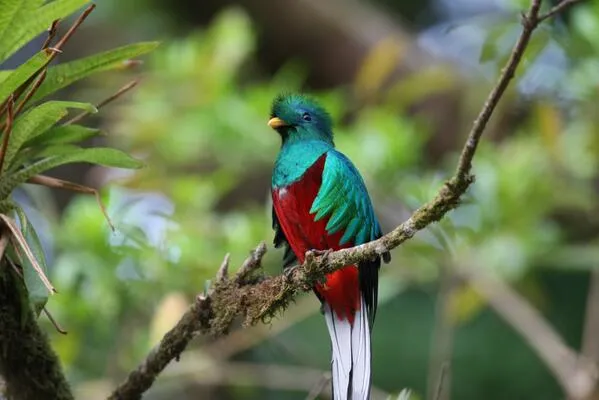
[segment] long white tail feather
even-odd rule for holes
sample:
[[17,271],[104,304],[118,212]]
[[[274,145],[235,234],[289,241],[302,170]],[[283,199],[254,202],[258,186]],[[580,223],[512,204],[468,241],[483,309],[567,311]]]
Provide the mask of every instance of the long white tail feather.
[[371,355],[370,328],[365,304],[362,298],[360,308],[356,313],[353,325],[349,321],[338,319],[327,303],[324,307],[325,320],[328,328],[332,346],[332,376],[333,400],[370,400],[371,366]]
[[360,309],[356,314],[352,330],[352,359],[353,363],[352,378],[353,376],[352,385],[353,400],[365,400],[370,398],[371,369],[371,350],[369,318],[365,304],[362,298],[361,302]]

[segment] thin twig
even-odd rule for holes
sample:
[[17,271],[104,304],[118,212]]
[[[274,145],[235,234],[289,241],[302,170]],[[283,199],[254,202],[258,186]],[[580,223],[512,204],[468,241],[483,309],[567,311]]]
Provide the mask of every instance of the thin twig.
[[23,281],[24,279],[24,278],[21,267],[15,263],[12,259],[8,258],[6,258],[7,261],[10,265],[12,269],[18,277],[19,276]]
[[[62,328],[45,306],[41,309],[54,327],[56,331],[64,335],[66,335],[68,332]],[[21,279],[24,283],[24,277],[22,271],[22,267],[18,266],[11,260],[7,258],[7,262],[8,261],[15,272]],[[4,240],[4,236],[3,238],[0,240]],[[0,247],[2,244],[0,242]]]
[[[13,219],[3,214],[0,214],[0,218],[11,233],[10,239],[13,243],[13,247],[18,256],[22,259],[27,258],[43,283],[51,295],[57,292],[53,286],[34,255],[25,238]],[[24,255],[20,252],[23,251]]]
[[86,8],[69,29],[61,39],[57,42],[55,46],[51,47],[55,52],[61,52],[62,48],[74,34],[80,26],[94,9],[95,9],[96,5],[92,3],[91,5]]
[[[45,79],[47,74],[47,68],[44,68],[40,74],[36,76],[34,82],[32,86],[28,91],[23,100],[20,101],[15,110],[10,117],[10,122],[12,122],[17,115],[22,111],[26,103],[32,98],[34,94]],[[9,122],[9,117],[0,125],[0,130],[4,130],[6,126],[7,126]],[[2,164],[0,164],[0,169],[2,169]],[[14,99],[18,97],[14,97],[14,93],[13,95]],[[11,111],[9,109],[9,114]]]
[[217,282],[208,293],[193,304],[173,329],[166,334],[157,349],[153,350],[148,356],[108,398],[114,400],[139,399],[169,362],[179,356],[193,336],[197,331],[217,336],[226,334],[237,316],[244,315],[246,326],[267,320],[282,311],[300,292],[310,290],[314,283],[322,279],[329,273],[346,266],[382,255],[414,236],[416,232],[439,220],[448,212],[458,206],[461,197],[473,181],[471,165],[478,143],[491,116],[514,74],[530,39],[532,33],[539,23],[538,15],[541,0],[532,0],[532,4],[523,21],[523,29],[507,63],[500,75],[498,82],[489,95],[469,134],[461,154],[455,174],[440,190],[436,197],[415,211],[409,219],[378,240],[358,246],[322,255],[306,254],[306,262],[287,274],[249,283],[239,277],[257,268],[265,251],[255,251],[250,258],[254,258],[247,267],[242,267],[236,278],[222,283]]
[[538,23],[542,22],[547,19],[551,18],[558,14],[567,7],[571,6],[577,3],[584,1],[585,0],[564,0],[559,3],[553,7],[548,11],[545,13],[541,15],[537,18]]
[[42,46],[42,50],[47,49],[50,45],[51,41],[53,40],[56,35],[58,26],[60,21],[59,19],[55,20],[54,20],[48,30],[48,35],[43,45]]
[[[522,31],[513,49],[506,65],[503,69],[497,82],[487,98],[480,112],[474,122],[465,144],[462,150],[454,176],[442,187],[434,199],[417,209],[409,219],[381,238],[362,245],[336,251],[324,256],[311,257],[313,261],[307,262],[304,269],[312,270],[324,266],[328,273],[347,265],[354,264],[364,259],[370,259],[383,254],[397,247],[430,224],[438,221],[448,212],[458,206],[460,199],[474,180],[471,174],[472,162],[479,141],[493,112],[513,77],[515,73],[533,32],[539,24],[538,18],[541,0],[532,0],[531,7],[523,17],[522,26]],[[300,273],[299,268],[292,273]]]
[[556,378],[570,399],[586,399],[594,387],[598,375],[597,367],[580,359],[575,351],[566,345],[560,336],[530,303],[502,281],[494,278],[476,268],[460,268],[460,274],[472,287],[484,297],[500,316],[504,318],[526,341],[536,352]]
[[266,252],[266,245],[262,242],[258,247],[251,252],[250,255],[244,262],[236,275],[236,282],[240,283],[246,280],[252,273],[254,271],[260,268],[261,260]]
[[321,379],[316,383],[318,384],[314,385],[308,394],[305,400],[316,400],[320,394],[324,391],[331,380],[331,373],[329,372],[325,372],[324,374],[323,372]]
[[[37,79],[39,75],[45,72],[49,64],[55,59],[58,54],[62,53],[62,48],[74,34],[80,26],[94,9],[96,4],[91,4],[77,19],[55,46],[51,47],[44,46],[43,48],[49,56],[43,65],[23,84],[13,93],[15,99],[18,99],[26,88]],[[54,21],[49,30],[49,39],[50,41],[56,33],[56,29],[55,22],[57,25],[58,21]],[[34,86],[28,94],[28,99],[32,98],[41,85],[41,81],[39,84]],[[4,107],[0,106],[0,114],[1,116]],[[24,101],[21,110],[25,104]]]
[[453,269],[450,265],[441,265],[440,269],[439,288],[436,301],[435,320],[431,348],[428,378],[428,394],[427,398],[430,400],[445,400],[449,399],[451,376],[451,356],[453,347],[454,327],[451,314],[452,308],[452,298],[456,289],[455,275]]
[[0,289],[1,304],[4,310],[10,309],[10,313],[4,312],[4,316],[14,316],[13,320],[7,323],[7,318],[3,318],[0,322],[2,326],[2,332],[12,332],[12,334],[4,337],[5,344],[0,362],[0,367],[6,381],[6,391],[5,395],[7,399],[41,399],[74,400],[71,390],[62,371],[58,358],[50,346],[49,341],[37,322],[37,316],[33,313],[33,309],[22,296],[22,284],[23,278],[22,269],[14,263],[12,259],[5,258],[16,275],[13,279],[12,274],[2,274],[4,279],[0,280],[3,285]]
[[125,382],[118,386],[108,399],[113,400],[139,399],[144,392],[151,386],[158,375],[173,359],[178,358],[198,330],[205,330],[208,328],[203,325],[210,317],[211,310],[210,303],[210,298],[201,296],[197,298],[193,304],[185,313],[173,329],[167,332],[157,347],[153,349],[141,365],[135,370],[130,373]]
[[[167,332],[159,344],[148,356],[138,368],[130,373],[126,381],[121,384],[111,395],[109,399],[114,400],[137,399],[151,386],[158,375],[172,360],[178,358],[198,331],[208,333],[213,327],[211,322],[214,318],[212,305],[213,299],[209,296],[200,295],[184,314],[174,328]],[[253,265],[259,264],[266,251],[266,246],[262,242],[257,248],[253,250],[243,264],[235,278],[244,271],[251,269]],[[217,281],[215,286],[229,282]]]
[[224,258],[222,263],[217,272],[216,276],[217,282],[223,282],[228,279],[228,271],[230,259],[230,253],[227,253]]
[[25,181],[26,183],[35,184],[47,187],[67,190],[81,193],[94,195],[100,209],[113,233],[115,228],[107,211],[103,203],[98,190],[90,187],[48,176],[42,175],[37,175]]
[[[164,373],[164,377],[175,385],[181,385],[181,377],[200,385],[221,386],[240,386],[261,387],[280,390],[288,390],[295,391],[302,390],[307,392],[312,388],[315,381],[319,381],[328,374],[321,370],[301,366],[243,362],[235,361],[208,363],[200,358],[186,357]],[[381,400],[389,398],[388,394],[373,386],[371,396],[371,400]],[[330,391],[322,391],[323,398],[330,398]],[[168,382],[165,389],[168,393]]]
[[[134,88],[139,82],[139,79],[135,79],[122,87],[116,92],[112,95],[98,103],[95,107],[98,110],[106,105],[122,96],[130,90]],[[91,112],[88,111],[83,111],[66,122],[62,125],[68,125],[73,124],[79,121],[85,117]]]
[[0,148],[0,171],[2,171],[4,163],[7,148],[8,148],[9,141],[14,119],[13,111],[14,103],[14,98],[12,94],[8,97],[7,108],[8,111],[5,126],[3,130],[3,137],[2,144]]
[[593,361],[599,365],[599,268],[596,267],[590,274],[588,295],[587,300],[586,307],[585,324],[583,330],[582,347],[581,351],[584,356]]
[[52,324],[54,326],[55,330],[61,334],[66,335],[68,334],[68,332],[60,326],[60,324],[56,321],[52,315],[47,309],[45,306],[41,309]]
[[4,259],[4,254],[8,245],[9,241],[9,234],[5,229],[1,229],[0,232],[0,266],[1,268],[3,257]]
[[[446,377],[449,371],[450,367],[450,366],[449,362],[444,362],[441,366],[439,376],[439,378],[436,386],[434,400],[440,400],[442,395],[443,395],[443,390],[445,387]],[[447,398],[449,398],[449,394],[447,391]]]
[[455,174],[457,183],[467,182],[472,179],[470,175],[471,167],[471,163],[479,141],[494,110],[504,93],[513,77],[528,44],[530,40],[532,33],[539,23],[538,18],[541,0],[533,0],[529,10],[523,17],[522,21],[523,29],[511,53],[506,65],[502,70],[498,80],[488,97],[481,111],[475,121],[466,141],[466,144],[461,154]]
[[[22,84],[11,94],[13,102],[20,98],[24,91],[30,84],[36,80],[39,75],[47,68],[47,66],[51,59],[49,57],[44,64],[36,71]],[[5,101],[0,108],[0,117],[2,117],[7,110],[8,104],[10,97],[5,100]],[[4,128],[6,124],[6,120],[2,125],[2,128]],[[16,113],[14,113],[12,118],[16,118]]]
[[[91,13],[95,7],[95,4],[91,4],[77,19],[65,34],[54,47],[45,47],[43,48],[49,56],[45,63],[24,82],[20,87],[16,89],[12,95],[13,97],[13,101],[19,98],[27,87],[42,73],[46,70],[48,66],[58,54],[62,53],[62,48],[68,41],[87,17]],[[9,99],[6,99],[0,106],[0,117],[3,115],[7,108]],[[36,91],[39,89],[40,85],[37,85],[29,94],[29,98],[33,97]],[[50,28],[49,34],[51,34],[54,23]]]
[[123,68],[127,69],[131,69],[139,66],[143,64],[143,60],[134,59],[131,59],[123,61]]
[[32,98],[34,94],[39,88],[44,81],[47,75],[47,67],[37,76],[32,86],[26,94],[24,98],[19,103],[16,109],[15,115],[17,115],[21,112],[28,101]]
[[240,329],[233,331],[228,335],[208,344],[201,349],[204,353],[209,353],[212,358],[223,359],[228,359],[235,355],[252,348],[270,338],[275,337],[280,333],[315,314],[317,311],[316,300],[309,296],[303,296],[290,307],[291,308],[286,310],[285,318],[277,319],[270,325],[257,324],[242,330]]

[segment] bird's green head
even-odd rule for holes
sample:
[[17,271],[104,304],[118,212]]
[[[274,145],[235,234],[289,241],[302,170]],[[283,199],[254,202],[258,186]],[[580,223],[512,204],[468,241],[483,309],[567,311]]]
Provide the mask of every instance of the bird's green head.
[[268,121],[268,125],[279,133],[282,139],[283,144],[305,140],[318,140],[333,144],[332,121],[330,116],[323,107],[319,105],[316,101],[306,96],[297,94],[279,95],[273,102],[270,121]]

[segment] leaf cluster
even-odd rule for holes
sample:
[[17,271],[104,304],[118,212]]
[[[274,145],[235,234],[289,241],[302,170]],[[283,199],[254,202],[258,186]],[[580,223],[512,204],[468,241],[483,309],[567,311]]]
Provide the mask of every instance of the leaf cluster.
[[[142,162],[117,149],[106,147],[83,148],[79,143],[99,134],[99,130],[76,123],[86,115],[98,112],[98,107],[89,103],[46,99],[65,87],[97,73],[128,68],[133,58],[143,55],[156,47],[156,43],[137,43],[59,64],[51,63],[63,52],[63,48],[95,6],[90,4],[62,35],[58,35],[59,25],[69,16],[88,4],[88,0],[58,0],[47,2],[40,0],[1,0],[0,5],[0,65],[31,41],[47,30],[47,39],[40,50],[13,69],[0,71],[0,202],[1,236],[7,240],[6,248],[2,250],[3,264],[10,266],[10,270],[23,278],[29,300],[39,315],[44,307],[49,295],[56,291],[47,276],[46,260],[35,228],[22,208],[12,197],[14,190],[22,184],[29,183],[96,194],[94,189],[46,176],[46,171],[62,165],[82,162],[120,168],[140,168]],[[80,112],[73,118],[68,118],[74,112]]]

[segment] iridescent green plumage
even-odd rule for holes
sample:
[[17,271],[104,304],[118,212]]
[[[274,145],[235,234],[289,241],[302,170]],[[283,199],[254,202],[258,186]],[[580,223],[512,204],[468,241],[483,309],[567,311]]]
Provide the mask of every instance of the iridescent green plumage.
[[[382,235],[365,185],[358,171],[347,157],[335,149],[330,116],[317,103],[303,96],[291,95],[275,99],[269,125],[279,133],[282,139],[282,147],[275,163],[272,180],[274,242],[277,247],[285,245],[284,266],[294,263],[294,254],[300,262],[304,261],[306,250],[336,250],[364,243],[376,239]],[[370,379],[370,334],[376,311],[380,257],[349,265],[328,275],[325,283],[316,283],[314,289],[323,304],[323,308],[333,347],[333,392],[336,400],[352,399],[357,400],[367,399],[369,395]],[[384,257],[388,261],[388,253]]]
[[347,157],[333,149],[328,152],[324,167],[321,187],[309,213],[315,213],[315,220],[317,221],[325,217],[329,217],[326,227],[328,234],[333,234],[343,229],[344,233],[339,244],[351,242],[355,244],[362,244],[381,236],[381,230],[373,210],[364,182],[356,169]]

